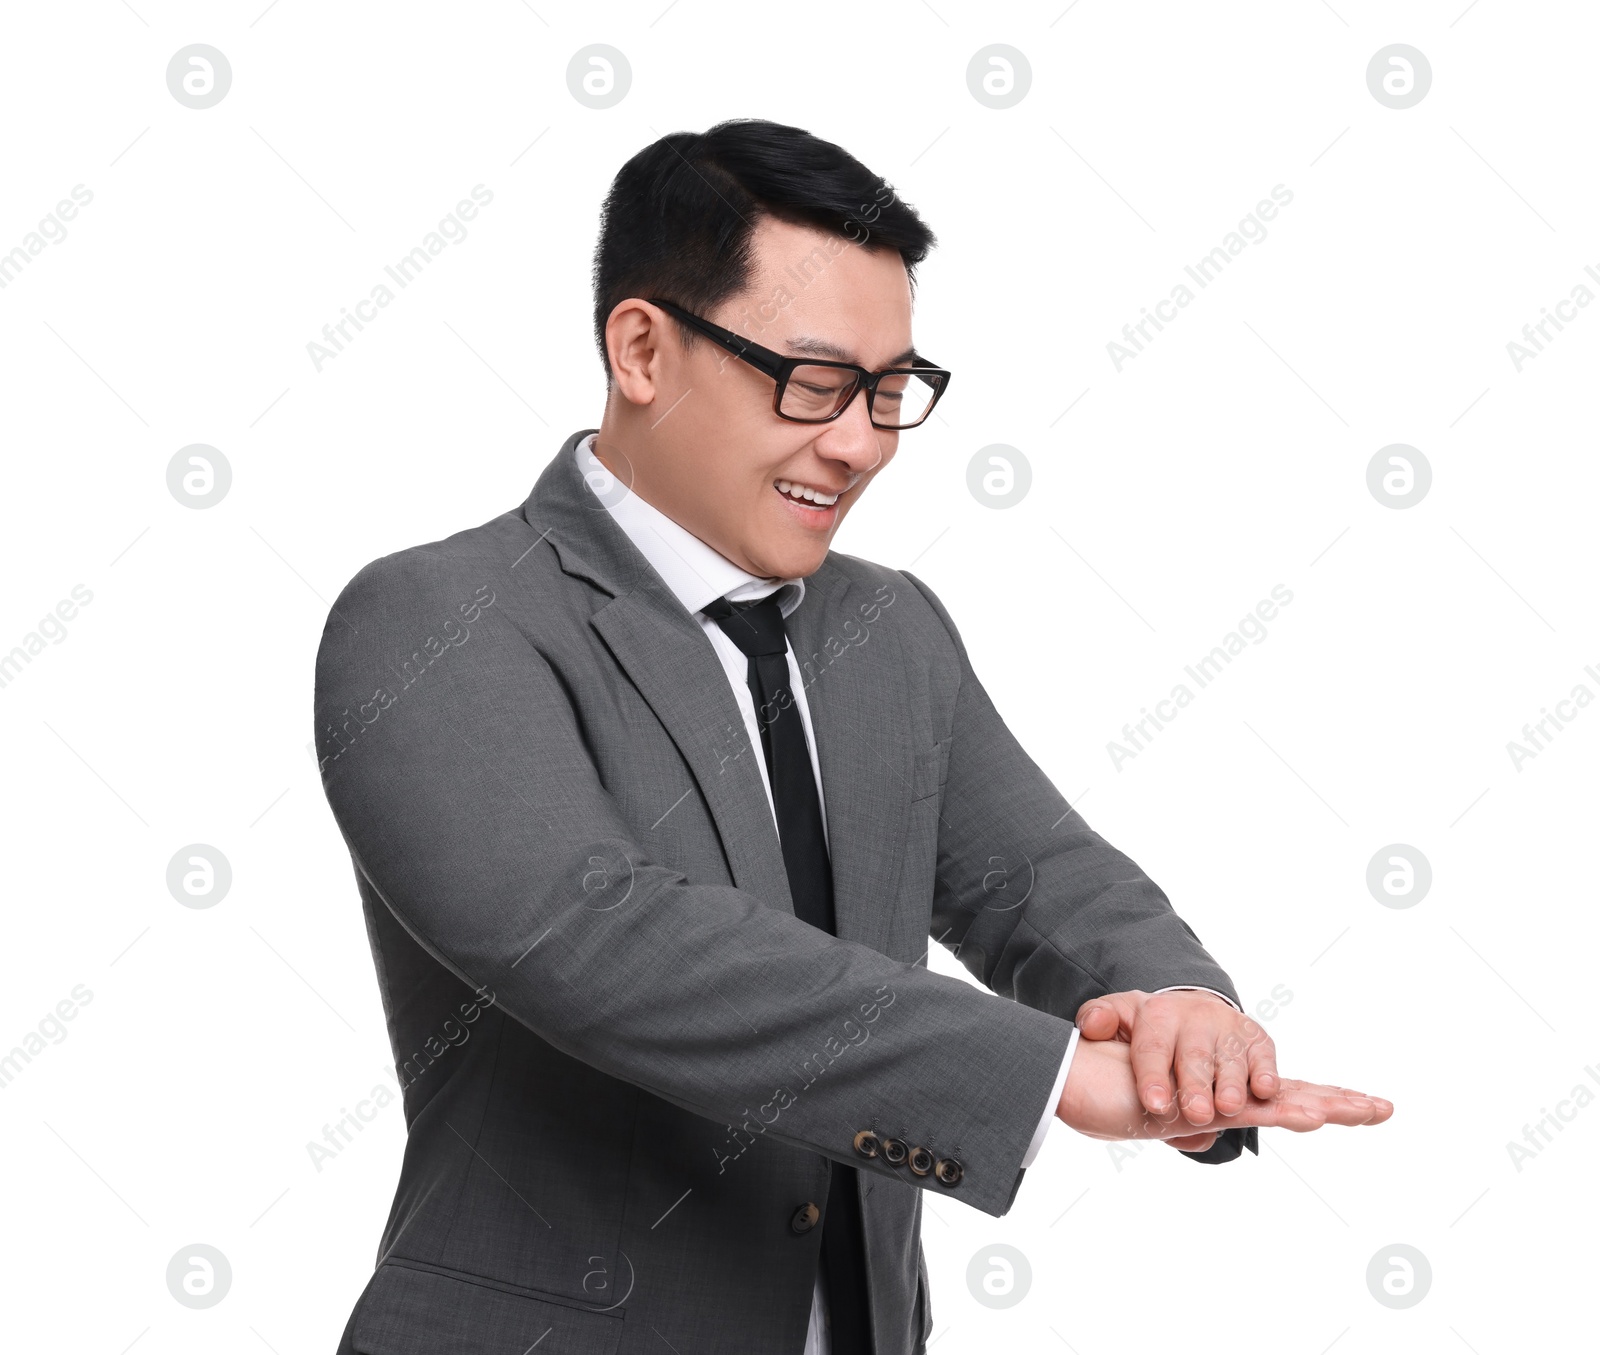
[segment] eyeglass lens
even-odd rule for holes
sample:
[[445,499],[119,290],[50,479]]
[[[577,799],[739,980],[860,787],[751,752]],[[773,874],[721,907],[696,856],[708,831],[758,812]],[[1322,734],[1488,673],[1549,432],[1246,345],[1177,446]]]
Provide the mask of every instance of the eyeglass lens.
[[[857,374],[844,368],[802,365],[793,370],[785,387],[780,407],[781,413],[792,418],[812,420],[830,418],[856,391]],[[908,427],[921,421],[937,393],[938,378],[926,379],[910,372],[882,376],[874,394],[871,416],[875,423],[892,427]]]

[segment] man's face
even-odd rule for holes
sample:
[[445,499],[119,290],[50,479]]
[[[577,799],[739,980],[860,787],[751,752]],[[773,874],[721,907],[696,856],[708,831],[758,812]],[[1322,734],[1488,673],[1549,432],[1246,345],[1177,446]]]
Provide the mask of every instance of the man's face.
[[[644,498],[733,562],[762,577],[801,577],[818,569],[843,518],[896,452],[899,434],[871,427],[865,394],[859,391],[846,411],[830,423],[804,424],[782,419],[773,410],[774,381],[701,335],[685,355],[671,317],[639,310],[631,317],[621,363],[636,362],[637,380],[628,376],[633,407],[621,439],[597,438],[597,454]],[[755,274],[752,286],[703,317],[781,354],[856,362],[873,371],[907,364],[912,347],[910,287],[898,251],[870,251],[842,237],[763,217],[753,232]],[[780,484],[839,497],[829,507],[818,506],[779,488]]]

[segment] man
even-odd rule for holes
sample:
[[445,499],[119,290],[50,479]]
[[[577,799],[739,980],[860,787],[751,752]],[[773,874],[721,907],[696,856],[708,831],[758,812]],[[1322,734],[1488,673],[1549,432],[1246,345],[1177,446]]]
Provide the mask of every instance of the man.
[[[622,168],[606,201],[595,271],[595,329],[609,384],[602,426],[569,436],[522,506],[473,529],[372,562],[331,608],[317,662],[317,727],[326,793],[353,858],[405,1100],[409,1146],[374,1275],[349,1318],[345,1351],[556,1351],[909,1355],[923,1350],[933,1321],[919,1236],[923,1192],[1005,1215],[1053,1117],[1097,1138],[1162,1138],[1203,1162],[1255,1151],[1257,1126],[1377,1123],[1389,1103],[1277,1077],[1271,1040],[1241,1013],[1231,982],[1153,883],[1066,804],[990,704],[945,608],[916,577],[828,549],[839,523],[932,408],[950,378],[911,343],[911,278],[934,238],[919,218],[853,157],[797,128],[742,120],[657,141]],[[926,968],[931,933],[992,993]]]

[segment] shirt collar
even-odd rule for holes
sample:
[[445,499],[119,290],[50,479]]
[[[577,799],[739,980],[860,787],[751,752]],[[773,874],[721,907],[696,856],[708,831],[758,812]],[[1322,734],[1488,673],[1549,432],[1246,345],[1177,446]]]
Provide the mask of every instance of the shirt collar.
[[[805,578],[779,579],[754,575],[738,566],[637,494],[626,491],[610,503],[602,499],[611,516],[686,609],[693,615],[721,596],[733,602],[758,600],[778,591],[780,612],[787,618],[804,599]],[[593,455],[592,446],[596,433],[579,440],[574,453],[587,487],[599,496],[588,476],[607,473],[603,464]]]

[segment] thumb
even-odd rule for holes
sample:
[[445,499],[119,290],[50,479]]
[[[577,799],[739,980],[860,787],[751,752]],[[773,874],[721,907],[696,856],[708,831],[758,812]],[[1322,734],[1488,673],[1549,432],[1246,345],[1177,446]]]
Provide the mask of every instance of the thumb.
[[1093,1040],[1110,1040],[1116,1038],[1120,1024],[1117,1012],[1111,1003],[1103,1002],[1089,1002],[1080,1010],[1077,1022],[1081,1038]]
[[1219,1136],[1219,1132],[1214,1132],[1203,1133],[1166,1139],[1165,1141],[1176,1150],[1187,1152],[1207,1151],[1214,1144]]

